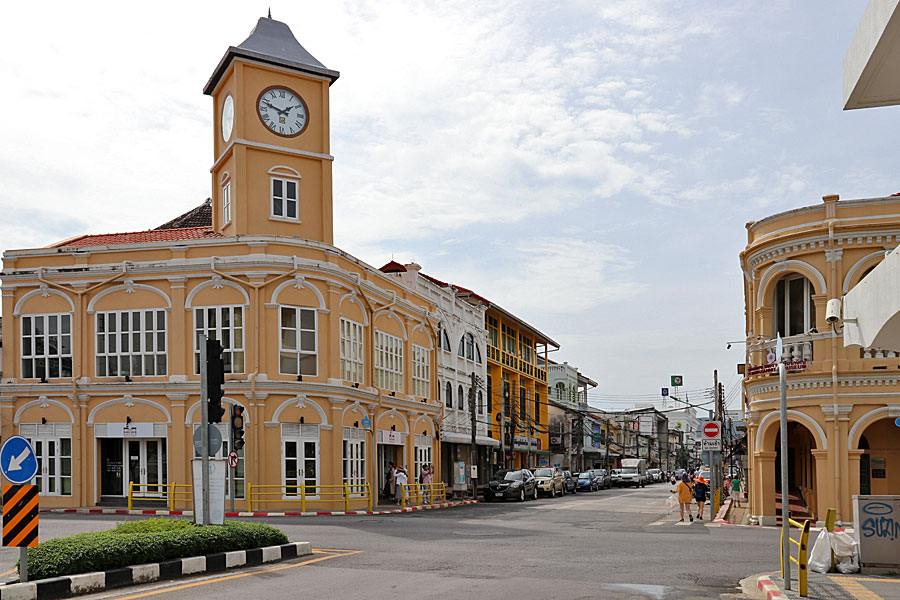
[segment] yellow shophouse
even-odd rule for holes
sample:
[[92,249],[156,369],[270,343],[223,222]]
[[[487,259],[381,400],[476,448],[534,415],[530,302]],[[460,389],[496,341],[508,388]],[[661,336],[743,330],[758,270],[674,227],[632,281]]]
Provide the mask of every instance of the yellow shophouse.
[[[342,509],[345,501],[330,501],[330,491],[347,484],[382,489],[387,461],[413,469],[422,456],[440,465],[435,423],[442,413],[436,394],[433,305],[423,296],[332,245],[332,158],[329,145],[329,91],[339,74],[323,66],[298,43],[286,24],[263,17],[243,44],[228,49],[203,90],[213,98],[212,201],[159,228],[140,232],[81,236],[44,248],[6,251],[2,257],[3,373],[0,391],[2,437],[18,433],[32,440],[42,464],[37,478],[43,507],[124,503],[130,488],[147,501],[163,497],[162,484],[189,483],[193,432],[200,424],[199,351],[195,340],[200,332],[223,342],[227,369],[224,402],[245,407],[247,444],[241,452],[235,497],[246,500],[251,486],[269,485],[269,495],[253,498],[255,509],[300,508],[298,486],[308,485],[304,497],[311,509]],[[368,502],[361,492],[352,495],[350,508],[363,509]]]

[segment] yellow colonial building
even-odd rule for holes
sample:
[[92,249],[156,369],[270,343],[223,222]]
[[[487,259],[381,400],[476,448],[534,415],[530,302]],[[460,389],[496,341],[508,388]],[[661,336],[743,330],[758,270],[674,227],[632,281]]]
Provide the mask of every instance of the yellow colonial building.
[[836,507],[840,521],[852,521],[851,497],[855,494],[900,494],[900,430],[893,422],[900,414],[900,354],[876,348],[844,348],[842,322],[829,323],[826,313],[827,301],[842,297],[884,259],[885,253],[900,244],[900,197],[839,201],[838,196],[825,196],[822,203],[777,214],[747,224],[748,243],[740,258],[744,276],[747,342],[747,367],[744,383],[748,412],[748,459],[750,511],[763,525],[776,523],[776,492],[780,492],[779,384],[775,363],[775,337],[782,336],[788,368],[787,382],[789,491],[812,516],[822,521],[829,507]]
[[[243,44],[228,49],[203,91],[213,98],[212,201],[160,228],[141,232],[81,236],[45,248],[7,251],[2,257],[3,372],[0,394],[1,436],[20,434],[32,440],[42,464],[37,478],[43,507],[124,503],[130,484],[139,484],[144,496],[155,497],[156,484],[189,483],[194,431],[200,424],[199,353],[196,338],[202,333],[222,341],[226,365],[225,403],[245,407],[246,441],[237,471],[236,498],[244,498],[249,484],[283,486],[260,509],[298,507],[296,487],[370,483],[375,491],[382,487],[388,460],[416,471],[426,462],[440,464],[435,424],[442,412],[436,389],[436,320],[430,300],[332,245],[332,158],[329,145],[329,91],[339,74],[324,67],[300,45],[286,24],[263,17]],[[310,487],[309,500],[325,499],[324,488]],[[344,504],[323,502],[315,508],[334,509]],[[365,500],[354,497],[351,508],[364,508]],[[227,423],[219,425],[227,440]]]

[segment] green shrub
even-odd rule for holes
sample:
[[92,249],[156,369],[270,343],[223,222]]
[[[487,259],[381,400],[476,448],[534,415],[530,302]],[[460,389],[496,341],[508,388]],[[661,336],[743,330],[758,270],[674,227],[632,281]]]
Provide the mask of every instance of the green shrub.
[[113,530],[83,534],[41,542],[37,548],[28,548],[28,579],[39,579],[104,570],[215,553],[286,544],[288,540],[284,533],[268,525],[227,520],[223,526],[197,526],[186,520],[154,519],[120,524]]

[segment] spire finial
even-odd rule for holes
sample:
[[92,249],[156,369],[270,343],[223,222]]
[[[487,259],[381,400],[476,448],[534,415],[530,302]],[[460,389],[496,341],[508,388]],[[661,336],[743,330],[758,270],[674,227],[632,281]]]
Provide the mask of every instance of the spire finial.
[[271,19],[272,17],[271,13],[271,9],[269,6],[268,13],[268,18]]

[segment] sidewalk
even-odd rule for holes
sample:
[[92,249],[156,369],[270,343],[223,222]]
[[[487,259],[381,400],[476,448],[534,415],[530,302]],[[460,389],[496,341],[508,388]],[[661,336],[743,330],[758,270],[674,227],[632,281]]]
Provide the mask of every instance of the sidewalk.
[[[834,573],[824,574],[809,572],[807,598],[817,600],[900,600],[900,577]],[[777,600],[787,598],[799,600],[799,582],[795,577],[791,581],[792,590],[784,591],[783,581],[777,572],[770,575],[759,577],[758,586],[767,596],[767,600]]]

